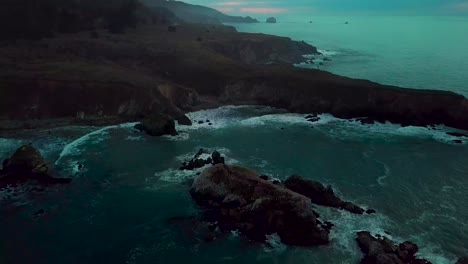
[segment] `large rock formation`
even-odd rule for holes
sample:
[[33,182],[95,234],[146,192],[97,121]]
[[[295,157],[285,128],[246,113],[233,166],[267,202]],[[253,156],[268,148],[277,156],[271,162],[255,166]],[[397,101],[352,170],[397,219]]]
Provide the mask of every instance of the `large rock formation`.
[[70,178],[56,178],[49,175],[49,169],[47,163],[38,150],[33,147],[28,145],[24,145],[17,150],[10,158],[3,161],[3,168],[0,172],[0,188],[4,188],[8,185],[17,185],[31,180],[43,184],[59,184],[72,182]]
[[146,132],[148,135],[153,136],[171,135],[174,136],[178,134],[175,128],[175,123],[174,119],[170,116],[166,114],[160,113],[154,113],[145,118],[141,123],[135,125],[135,129]]
[[316,215],[308,198],[262,179],[256,172],[244,168],[220,164],[207,169],[200,175],[195,178],[190,192],[195,201],[206,210],[204,215],[209,222],[217,222],[219,227],[223,231],[238,230],[251,240],[263,242],[267,235],[277,233],[283,243],[290,245],[305,246],[314,246],[323,245],[329,243],[328,231],[316,217]]
[[308,197],[311,199],[312,203],[325,206],[333,207],[345,210],[355,214],[363,214],[365,210],[351,202],[345,202],[335,195],[333,190],[330,185],[326,187],[319,182],[307,179],[297,175],[293,175],[284,182],[284,186],[289,189],[293,191]]
[[419,259],[414,255],[418,252],[418,246],[411,242],[407,241],[397,245],[392,241],[385,237],[375,237],[370,234],[370,232],[363,231],[357,233],[357,237],[356,240],[361,250],[364,254],[364,257],[361,262],[363,264],[430,264],[429,260]]
[[277,21],[275,17],[270,17],[266,19],[266,23],[274,23],[272,24],[277,23]]

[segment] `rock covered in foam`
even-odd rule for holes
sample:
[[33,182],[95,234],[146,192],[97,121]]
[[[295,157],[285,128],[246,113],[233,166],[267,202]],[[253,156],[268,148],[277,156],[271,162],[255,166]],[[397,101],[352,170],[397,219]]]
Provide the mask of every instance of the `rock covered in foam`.
[[42,184],[53,184],[68,183],[72,180],[68,178],[55,178],[48,174],[49,168],[46,161],[37,149],[29,145],[24,145],[17,150],[11,157],[3,162],[3,168],[0,172],[0,188],[3,188],[9,185],[16,185],[31,180],[33,180]]
[[369,232],[365,231],[357,232],[357,236],[356,240],[361,250],[364,254],[364,257],[361,261],[362,264],[430,264],[430,262],[423,259],[419,259],[415,256],[418,251],[418,246],[411,242],[407,241],[397,245],[392,241],[385,237],[375,237]]
[[[293,191],[303,195],[309,197],[313,203],[324,206],[333,207],[345,210],[355,214],[362,214],[366,211],[364,209],[350,202],[343,201],[343,200],[336,196],[330,185],[326,187],[319,182],[307,179],[297,175],[293,175],[284,182],[284,186],[289,189]],[[367,213],[375,213],[375,210],[369,209]]]
[[208,151],[204,149],[200,149],[195,156],[191,160],[184,162],[180,168],[180,170],[192,170],[204,167],[206,165],[210,164],[214,165],[222,163],[223,165],[225,161],[225,159],[219,152],[215,150],[211,155],[211,156],[205,159],[204,160],[201,156],[204,154],[209,154],[209,152]]
[[329,243],[328,231],[317,218],[317,214],[313,211],[310,199],[304,196],[264,180],[256,172],[249,169],[219,164],[207,169],[201,174],[195,178],[190,192],[194,200],[205,209],[205,218],[210,222],[217,222],[219,227],[223,231],[238,230],[253,241],[265,242],[267,235],[278,234],[282,242],[289,245],[306,246],[317,246]]
[[175,127],[175,123],[174,119],[170,116],[166,114],[160,113],[154,113],[145,118],[141,123],[135,125],[135,129],[143,131],[149,135],[152,136],[173,135],[172,136],[178,135]]

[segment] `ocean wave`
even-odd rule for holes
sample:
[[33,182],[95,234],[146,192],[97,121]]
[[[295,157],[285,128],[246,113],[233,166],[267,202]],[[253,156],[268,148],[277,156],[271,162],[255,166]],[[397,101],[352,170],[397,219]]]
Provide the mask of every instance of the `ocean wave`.
[[[82,151],[81,147],[86,144],[96,144],[102,142],[110,137],[109,130],[120,128],[123,129],[129,129],[134,127],[136,123],[125,123],[123,124],[104,127],[89,133],[73,141],[65,146],[59,156],[55,163],[56,166],[60,166],[64,159],[68,160],[66,165],[64,166],[64,170],[70,175],[75,175],[78,171],[78,165],[84,161],[76,158],[80,155]],[[76,157],[73,160],[72,157]]]

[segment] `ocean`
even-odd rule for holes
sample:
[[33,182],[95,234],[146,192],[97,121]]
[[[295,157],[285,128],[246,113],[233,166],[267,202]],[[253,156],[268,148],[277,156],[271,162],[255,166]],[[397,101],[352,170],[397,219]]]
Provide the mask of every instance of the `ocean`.
[[[447,132],[456,130],[441,126],[432,128],[383,124],[362,124],[355,120],[338,119],[328,114],[321,114],[316,122],[308,122],[304,115],[292,114],[280,109],[258,106],[225,106],[220,108],[189,113],[191,120],[209,120],[214,125],[177,126],[179,136],[150,137],[133,130],[133,123],[101,128],[85,127],[64,127],[41,132],[21,132],[10,138],[0,138],[0,159],[8,158],[20,145],[31,143],[40,150],[62,176],[74,178],[72,184],[41,189],[33,186],[0,190],[0,264],[79,264],[121,264],[178,263],[272,263],[357,264],[362,256],[355,241],[356,232],[365,230],[384,235],[398,242],[410,240],[419,245],[420,255],[436,264],[453,264],[458,257],[468,253],[468,139],[464,137],[462,144],[455,144]],[[355,215],[335,209],[316,207],[322,218],[334,223],[330,245],[316,248],[287,247],[272,235],[265,244],[250,243],[237,232],[218,234],[215,240],[207,238],[202,225],[194,220],[200,211],[189,196],[190,180],[200,171],[179,171],[180,164],[194,155],[201,148],[220,151],[226,158],[226,163],[248,167],[282,180],[295,173],[331,185],[338,195],[359,205],[376,209],[377,215]],[[450,32],[442,30],[448,25],[456,25],[457,18],[440,18],[440,22],[427,25],[429,18],[415,18],[414,28],[424,27],[459,40],[455,43],[441,37],[430,37],[429,29],[419,39],[397,18],[347,18],[350,24],[344,25],[344,18],[315,18],[312,23],[297,23],[244,25],[238,30],[272,33],[305,40],[329,52],[332,61],[326,62],[322,69],[353,77],[365,78],[384,83],[420,88],[444,88],[465,93],[463,69],[468,69],[466,54],[461,47],[467,36],[457,35],[467,27],[461,23]],[[393,23],[370,23],[370,19],[382,19]],[[42,208],[45,214],[35,215]],[[426,43],[428,37],[436,43]]]
[[366,79],[385,84],[409,88],[450,90],[468,97],[468,17],[444,16],[366,16],[346,17],[312,16],[310,17],[280,17],[277,24],[231,24],[242,32],[252,32],[286,36],[296,40],[304,41],[315,46],[327,56],[332,61],[325,61],[323,66],[317,65],[303,65],[309,67],[317,68],[353,78]]

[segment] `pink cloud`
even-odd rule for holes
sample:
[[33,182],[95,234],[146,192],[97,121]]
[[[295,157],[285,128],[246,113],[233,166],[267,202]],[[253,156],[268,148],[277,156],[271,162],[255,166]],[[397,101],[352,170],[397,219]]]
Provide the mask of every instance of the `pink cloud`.
[[288,9],[282,8],[264,7],[245,7],[240,9],[241,12],[245,13],[264,14],[275,14],[284,13],[288,12]]

